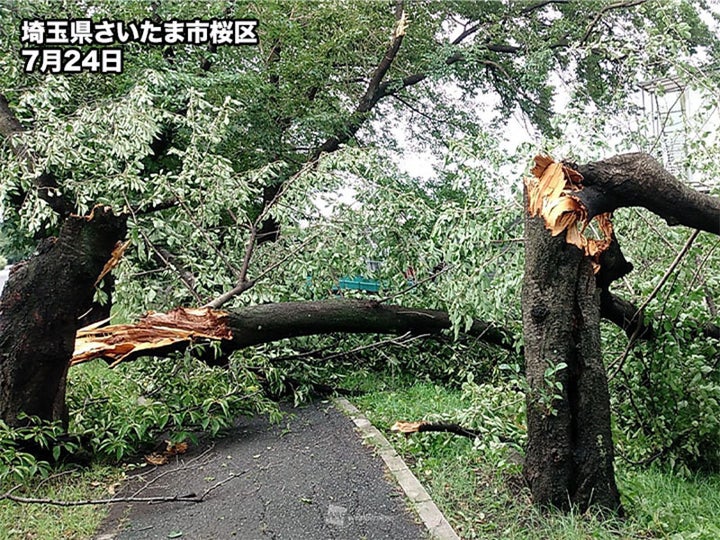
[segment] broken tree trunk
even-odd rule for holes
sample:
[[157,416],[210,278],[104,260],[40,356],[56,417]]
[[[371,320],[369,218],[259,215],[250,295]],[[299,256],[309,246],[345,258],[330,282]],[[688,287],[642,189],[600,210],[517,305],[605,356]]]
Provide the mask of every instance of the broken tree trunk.
[[44,240],[33,257],[14,267],[0,299],[0,419],[13,427],[23,423],[17,418],[20,413],[37,416],[45,420],[67,420],[65,400],[65,379],[74,348],[74,340],[80,317],[91,308],[96,282],[118,242],[125,236],[125,216],[116,216],[108,209],[98,207],[87,217],[72,216],[65,219],[58,237]]
[[[633,269],[622,255],[610,219],[611,213],[620,207],[641,206],[655,213],[672,225],[680,224],[720,235],[720,199],[694,191],[675,178],[647,153],[633,153],[570,168],[545,156],[538,156],[532,172],[536,178],[526,180],[527,206],[525,237],[525,271],[522,296],[524,345],[529,390],[527,396],[528,445],[524,472],[536,503],[541,506],[576,507],[583,510],[594,504],[606,509],[622,512],[614,478],[609,399],[606,372],[600,352],[599,318],[601,303],[605,314],[635,339],[652,336],[651,329],[644,322],[642,312],[611,294],[609,288],[612,282]],[[594,239],[583,236],[588,224],[595,217],[604,238]]]
[[572,504],[583,511],[593,504],[616,511],[621,509],[618,490],[614,478],[609,396],[605,371],[600,350],[599,313],[599,291],[596,287],[592,264],[576,246],[568,244],[563,237],[552,237],[541,218],[527,216],[525,232],[525,271],[522,295],[526,375],[529,388],[527,399],[528,443],[524,473],[536,504],[566,509]]
[[537,156],[532,172],[535,178],[526,179],[525,266],[522,294],[524,349],[528,389],[526,397],[528,438],[524,475],[536,504],[541,507],[576,508],[583,512],[592,505],[618,512],[622,510],[614,477],[609,395],[607,381],[600,348],[600,295],[595,274],[600,270],[601,258],[615,240],[609,214],[598,214],[597,220],[604,239],[594,239],[584,236],[590,216],[577,195],[583,188],[583,178],[575,171],[545,156]]
[[[91,327],[79,331],[73,363],[79,363],[102,357],[112,362],[128,361],[143,356],[159,356],[186,349],[192,342],[218,340],[226,352],[286,338],[334,333],[411,334],[438,334],[452,326],[446,312],[383,304],[372,300],[333,299],[328,301],[275,303],[244,307],[231,312],[202,308],[177,308],[167,313],[151,313],[135,324]],[[476,321],[466,333],[479,337],[488,343],[514,351],[513,341],[508,332],[481,321]]]

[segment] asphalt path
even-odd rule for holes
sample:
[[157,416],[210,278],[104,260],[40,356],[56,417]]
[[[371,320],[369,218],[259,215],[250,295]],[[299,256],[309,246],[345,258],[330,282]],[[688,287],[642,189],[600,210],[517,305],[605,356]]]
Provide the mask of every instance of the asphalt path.
[[201,445],[173,463],[136,475],[126,482],[120,495],[144,497],[197,495],[227,479],[231,479],[214,489],[202,503],[175,502],[156,504],[137,503],[114,505],[95,540],[135,540],[177,538],[197,540],[233,539],[318,540],[388,539],[417,540],[428,538],[428,532],[408,506],[402,491],[394,483],[373,449],[363,444],[351,421],[328,402],[291,410],[293,415],[278,425],[271,425],[263,418],[243,419],[230,436],[215,443]]

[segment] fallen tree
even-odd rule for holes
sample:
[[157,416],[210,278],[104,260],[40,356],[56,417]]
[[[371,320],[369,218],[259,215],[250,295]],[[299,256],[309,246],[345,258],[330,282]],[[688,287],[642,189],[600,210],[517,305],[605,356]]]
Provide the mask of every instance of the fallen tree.
[[[103,357],[111,362],[127,361],[143,356],[162,356],[200,342],[219,341],[224,352],[293,337],[334,333],[437,335],[452,327],[448,314],[442,311],[383,304],[376,300],[337,299],[315,302],[292,302],[250,306],[230,312],[205,308],[178,308],[167,313],[151,313],[135,324],[102,327],[97,323],[79,330],[79,320],[90,307],[97,284],[117,260],[125,230],[125,215],[116,216],[107,209],[98,208],[88,217],[71,216],[66,219],[58,238],[48,239],[32,258],[14,268],[0,298],[0,419],[11,425],[22,425],[19,414],[33,415],[45,420],[66,422],[65,385],[69,365]],[[509,332],[490,323],[476,320],[466,333],[493,345],[514,351],[514,342]],[[225,360],[211,355],[203,359],[211,363],[221,363]]]
[[[192,343],[205,340],[218,341],[226,352],[264,343],[295,337],[333,333],[415,335],[437,335],[452,327],[447,312],[383,304],[374,300],[333,299],[325,301],[276,303],[250,306],[231,311],[224,311],[207,308],[177,308],[167,313],[153,313],[145,316],[136,324],[101,327],[93,325],[79,331],[71,363],[76,364],[103,357],[114,364],[149,355],[160,356],[186,348]],[[514,350],[512,337],[508,332],[489,323],[477,320],[465,333],[508,350]]]
[[[64,419],[64,378],[70,364],[103,357],[113,364],[149,355],[160,356],[182,350],[199,341],[218,341],[225,352],[288,338],[331,333],[357,333],[437,335],[452,327],[446,312],[391,305],[375,300],[336,300],[255,305],[228,311],[205,308],[178,308],[167,313],[150,313],[136,324],[101,327],[97,324],[81,329],[73,346],[79,318],[88,307],[99,279],[116,262],[124,228],[124,216],[115,216],[104,208],[86,217],[68,216],[57,240],[47,240],[35,256],[14,271],[0,301],[0,324],[2,420],[15,425],[20,411],[50,420]],[[556,166],[564,183],[548,186],[549,192],[574,197],[549,225],[540,216],[528,217],[526,237],[526,274],[523,294],[526,370],[531,389],[528,398],[528,456],[525,473],[537,503],[557,506],[598,504],[616,510],[620,508],[612,470],[612,442],[609,429],[609,400],[605,370],[599,350],[598,323],[601,313],[637,339],[653,337],[640,309],[610,293],[612,283],[633,269],[624,258],[606,217],[604,239],[588,241],[582,238],[585,223],[600,209],[608,209],[600,194],[607,193],[611,200],[621,200],[599,171],[611,174],[616,168],[597,165],[589,169],[601,190],[588,199],[597,209],[585,209],[581,193],[586,189],[578,173]],[[513,338],[507,330],[477,320],[467,332],[503,349],[513,350]],[[720,222],[720,203],[712,197],[693,194],[691,200],[703,205],[705,220],[692,222],[714,232],[713,211]],[[658,170],[644,153],[612,161],[630,167],[636,158],[650,172]],[[555,368],[553,381],[561,384],[561,399],[547,395],[547,368]],[[656,197],[672,197],[687,192],[682,188],[665,189],[658,183]],[[24,300],[47,288],[40,311]],[[569,175],[574,178],[575,186],[565,185]],[[623,173],[617,182],[629,182]],[[37,349],[47,340],[49,348]],[[54,289],[68,294],[49,294]],[[684,216],[672,214],[671,221]]]
[[[22,69],[6,69],[10,101],[0,95],[0,133],[17,159],[8,170],[12,186],[3,196],[18,213],[33,214],[33,202],[44,201],[56,214],[38,234],[49,236],[56,222],[72,228],[78,202],[104,201],[142,213],[157,212],[157,221],[133,224],[157,264],[140,269],[147,272],[174,270],[194,298],[181,301],[199,306],[219,292],[213,284],[198,294],[182,258],[145,232],[174,231],[175,241],[192,244],[190,227],[177,227],[184,220],[200,231],[196,210],[210,208],[200,224],[219,233],[201,249],[187,250],[185,261],[239,253],[246,238],[245,254],[226,265],[237,284],[212,304],[244,292],[267,274],[248,270],[254,247],[267,239],[280,239],[280,220],[271,209],[301,168],[314,169],[322,155],[348,145],[387,101],[412,111],[419,131],[432,133],[465,115],[446,115],[457,103],[444,100],[443,84],[429,85],[430,100],[412,92],[425,82],[454,70],[466,89],[499,94],[505,112],[521,109],[550,131],[552,58],[577,69],[578,80],[605,89],[606,76],[627,62],[616,52],[622,32],[605,41],[603,28],[620,28],[636,19],[628,10],[644,0],[600,5],[558,2],[486,4],[461,3],[435,13],[421,4],[396,3],[392,18],[385,4],[365,4],[349,15],[324,2],[319,20],[342,22],[313,28],[305,23],[317,15],[319,6],[258,12],[282,16],[283,24],[266,26],[264,46],[234,54],[206,56],[195,48],[162,49],[159,58],[138,47],[116,86],[108,79],[107,92],[83,84],[53,88],[57,78],[17,78]],[[547,233],[539,217],[527,218],[527,269],[524,296],[527,372],[532,388],[528,397],[530,440],[527,473],[537,504],[562,506],[599,504],[617,509],[619,501],[612,477],[612,444],[608,436],[607,386],[598,343],[598,311],[623,328],[631,340],[652,337],[652,326],[639,309],[610,292],[611,283],[631,270],[610,233],[609,244],[590,255]],[[0,381],[0,419],[15,423],[19,409],[50,419],[63,417],[64,375],[72,358],[75,333],[102,269],[123,232],[119,227],[105,236],[96,254],[80,234],[42,244],[37,257],[15,272],[0,303]],[[685,188],[648,155],[633,154],[573,167],[583,181],[572,188],[577,204],[557,217],[583,215],[583,222],[623,206],[642,205],[666,219],[718,234],[718,201]],[[145,341],[128,335],[129,328],[117,328],[119,340],[105,349],[112,362],[181,349],[198,340],[219,340],[224,348],[323,331],[354,331],[363,324],[355,314],[333,322],[334,313],[322,307],[268,305],[227,312],[225,334],[212,326],[168,325],[174,314],[151,315]],[[643,54],[637,72],[664,61],[686,44],[674,41],[665,49],[653,35],[650,56],[642,33],[630,33],[622,48]],[[373,319],[372,332],[410,324],[408,313],[373,313],[378,304],[360,310]],[[85,333],[84,359],[114,331],[95,327]],[[443,317],[412,309],[418,329],[430,317],[433,328],[446,326]],[[668,18],[665,10],[644,9],[634,13],[650,23]],[[563,388],[560,401],[547,394],[547,370]],[[32,131],[24,138],[22,123],[10,112],[9,103],[23,106],[21,117]],[[440,118],[431,116],[420,103],[442,103]],[[80,2],[68,15],[85,19],[88,6]],[[9,10],[8,27],[18,27],[22,13]],[[137,85],[137,105],[126,106],[125,99]],[[559,230],[571,230],[579,243],[575,218]],[[202,85],[196,86],[198,53],[202,62]],[[218,115],[186,114],[192,106],[194,113],[218,108]],[[361,137],[363,152],[379,139]],[[410,48],[404,40],[408,20],[412,26]],[[458,126],[471,135],[473,117]],[[221,197],[207,186],[229,186]],[[92,186],[113,179],[105,191]],[[134,14],[120,9],[117,20]],[[47,19],[48,12],[40,9],[37,19]],[[244,84],[227,84],[241,75]],[[382,39],[374,29],[387,29]],[[289,166],[273,172],[278,162]],[[199,100],[181,97],[200,93]],[[283,265],[280,253],[272,264]],[[49,144],[33,142],[35,135]]]

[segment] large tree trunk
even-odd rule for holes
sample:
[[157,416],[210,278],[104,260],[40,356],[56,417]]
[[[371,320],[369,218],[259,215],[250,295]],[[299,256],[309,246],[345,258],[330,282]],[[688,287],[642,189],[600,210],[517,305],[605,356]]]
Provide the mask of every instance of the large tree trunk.
[[[633,269],[622,255],[610,223],[610,213],[619,207],[642,206],[661,216],[671,225],[681,224],[720,235],[720,199],[693,191],[669,173],[649,154],[634,153],[566,169],[545,156],[538,156],[532,172],[537,179],[525,182],[528,189],[525,242],[525,271],[522,298],[526,369],[529,391],[527,397],[528,444],[525,471],[535,502],[540,506],[577,507],[582,511],[593,504],[616,511],[622,510],[614,478],[608,385],[600,349],[599,320],[601,306],[605,316],[620,326],[634,339],[652,337],[652,328],[645,324],[642,312],[609,292],[611,283]],[[588,240],[581,234],[594,216],[599,216],[603,240]]]
[[[621,509],[618,490],[614,480],[612,443],[608,386],[601,354],[599,329],[600,309],[599,292],[590,262],[577,247],[568,244],[562,236],[552,237],[541,218],[527,215],[525,232],[525,271],[522,295],[526,374],[529,387],[527,398],[528,445],[524,473],[536,504],[566,509],[572,505],[583,511],[593,504],[616,511]],[[568,367],[555,370],[562,363]]]
[[0,419],[11,425],[21,425],[18,414],[34,415],[46,420],[68,420],[65,399],[65,379],[74,348],[75,334],[79,324],[79,318],[91,307],[96,281],[108,261],[117,242],[125,236],[125,217],[113,215],[111,211],[97,207],[89,217],[67,217],[57,238],[45,239],[32,259],[14,266],[0,298]]

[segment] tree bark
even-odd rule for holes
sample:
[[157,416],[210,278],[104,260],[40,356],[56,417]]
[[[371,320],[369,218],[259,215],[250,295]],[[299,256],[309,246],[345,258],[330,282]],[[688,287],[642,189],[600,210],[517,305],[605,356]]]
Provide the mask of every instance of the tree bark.
[[[230,318],[234,345],[244,347],[291,337],[332,333],[372,333],[401,335],[405,333],[418,334],[437,334],[452,327],[447,312],[381,304],[371,300],[340,300],[257,305],[237,310]],[[505,332],[485,322],[475,321],[468,333],[477,336],[482,335],[486,341],[507,348],[512,347],[512,341]]]
[[[229,312],[206,308],[192,309],[178,308],[168,313],[149,314],[134,325],[115,325],[79,333],[73,362],[78,363],[101,357],[111,361],[128,361],[144,356],[159,356],[186,349],[193,340],[219,340],[224,351],[228,352],[255,345],[301,336],[341,333],[436,335],[452,327],[447,312],[382,304],[372,300],[333,299],[325,301],[276,303],[250,306]],[[485,342],[513,351],[513,340],[509,332],[482,321],[475,321],[467,333],[479,337]],[[214,359],[204,358],[212,363]]]
[[596,215],[623,207],[639,206],[647,209],[666,220],[669,225],[680,224],[720,236],[720,198],[695,191],[666,171],[660,163],[650,155],[645,153],[628,153],[603,160],[573,167],[583,176],[583,189],[575,194],[588,209],[589,219]]
[[65,219],[58,237],[44,240],[33,257],[27,261],[14,266],[0,298],[0,419],[12,426],[23,424],[17,417],[21,412],[48,420],[68,421],[65,401],[65,379],[74,348],[74,340],[80,317],[91,308],[95,287],[95,283],[117,242],[126,234],[125,216],[115,216],[111,211],[98,207],[87,217],[72,216]]
[[527,405],[528,444],[524,473],[536,505],[566,509],[572,506],[584,511],[592,505],[618,512],[622,511],[613,469],[613,447],[610,423],[609,393],[600,348],[599,319],[599,294],[590,262],[577,247],[566,243],[564,236],[552,237],[541,217],[532,218],[527,214],[525,230],[525,271],[522,294],[524,342],[528,386]]

